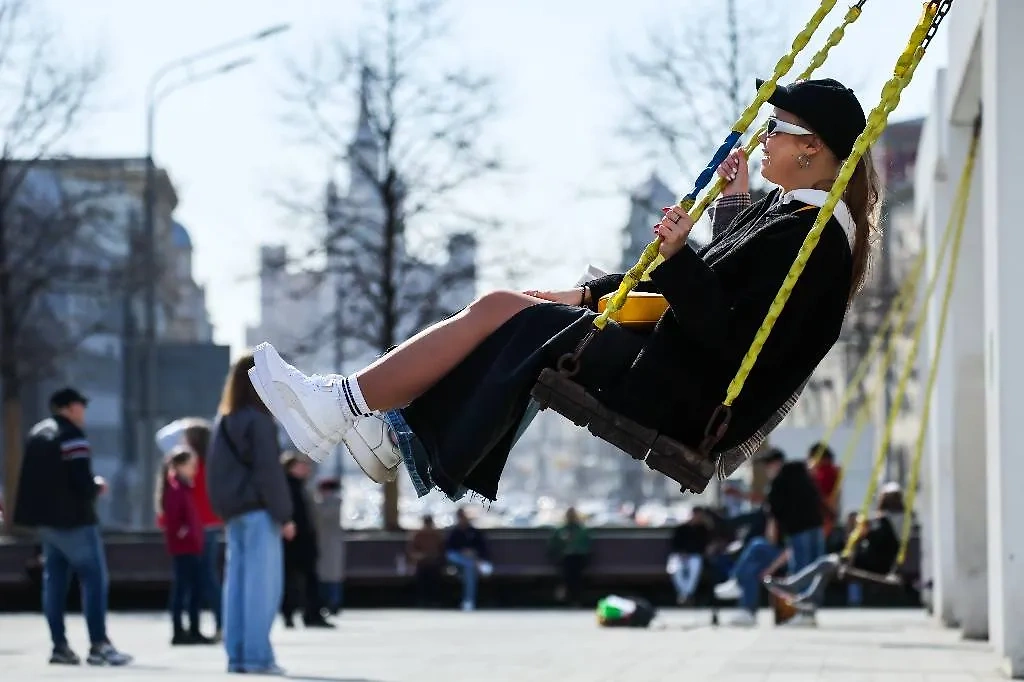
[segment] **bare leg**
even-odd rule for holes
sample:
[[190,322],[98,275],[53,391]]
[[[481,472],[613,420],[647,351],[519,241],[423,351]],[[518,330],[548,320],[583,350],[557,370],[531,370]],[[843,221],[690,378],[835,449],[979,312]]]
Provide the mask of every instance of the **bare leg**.
[[455,316],[429,327],[403,343],[394,350],[355,374],[364,399],[371,410],[382,411],[403,407],[427,390],[465,358],[494,331],[520,311],[543,301],[525,294],[508,291],[498,291],[486,294]]

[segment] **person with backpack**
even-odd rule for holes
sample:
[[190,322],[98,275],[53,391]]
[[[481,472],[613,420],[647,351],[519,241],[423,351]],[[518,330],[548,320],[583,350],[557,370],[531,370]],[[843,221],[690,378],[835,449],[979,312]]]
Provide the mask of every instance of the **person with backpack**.
[[207,481],[211,504],[216,514],[225,521],[227,546],[224,595],[224,643],[228,658],[228,672],[283,675],[284,671],[277,663],[270,640],[270,633],[282,597],[283,579],[282,537],[287,541],[295,536],[292,503],[285,475],[280,463],[280,449],[276,424],[248,380],[247,372],[253,365],[252,355],[245,355],[233,365],[226,380],[207,463]]

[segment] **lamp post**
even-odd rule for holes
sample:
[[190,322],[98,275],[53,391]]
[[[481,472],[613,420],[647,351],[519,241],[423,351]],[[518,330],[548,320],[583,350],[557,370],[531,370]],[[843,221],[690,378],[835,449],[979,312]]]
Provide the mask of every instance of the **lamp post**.
[[[146,99],[146,149],[143,194],[142,264],[143,270],[143,335],[140,380],[141,390],[137,396],[139,421],[142,429],[141,437],[135,439],[137,451],[142,458],[143,489],[152,483],[156,470],[153,454],[156,410],[156,365],[157,281],[155,207],[155,173],[154,154],[155,120],[158,105],[169,95],[183,88],[233,71],[251,63],[252,59],[247,57],[231,60],[213,68],[196,71],[195,67],[204,60],[235,48],[261,41],[288,30],[289,24],[280,24],[265,29],[257,33],[220,44],[169,62],[155,71],[148,84]],[[184,78],[161,90],[161,84],[167,76],[184,69]],[[151,505],[143,504],[143,526],[151,525],[154,512]]]

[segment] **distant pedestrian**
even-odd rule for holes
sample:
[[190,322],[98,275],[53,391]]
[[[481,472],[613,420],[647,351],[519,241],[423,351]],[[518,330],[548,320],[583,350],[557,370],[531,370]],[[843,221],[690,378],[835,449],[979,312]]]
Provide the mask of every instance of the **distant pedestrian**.
[[[193,490],[198,464],[197,456],[189,449],[179,446],[165,458],[156,487],[156,510],[161,514],[166,546],[172,560],[171,618],[173,630],[171,645],[211,644],[215,640],[202,636],[200,628],[200,608],[204,588],[201,559],[204,547],[203,531]],[[182,616],[187,602],[189,615],[189,630],[184,629]]]
[[340,481],[336,477],[319,481],[317,485],[317,492],[314,500],[319,551],[317,571],[321,586],[321,600],[324,607],[334,616],[342,610],[345,578],[345,532],[342,526],[342,502]]
[[156,433],[156,440],[164,456],[168,455],[177,446],[186,445],[197,457],[197,468],[192,488],[204,534],[203,553],[201,558],[204,602],[214,616],[216,627],[215,639],[220,641],[222,637],[222,613],[221,602],[222,584],[218,568],[218,562],[223,531],[223,522],[213,511],[207,488],[206,463],[212,426],[209,420],[197,417],[188,417],[171,422]]
[[73,388],[63,388],[50,397],[51,416],[32,427],[26,443],[14,518],[15,524],[37,529],[43,550],[43,607],[54,647],[49,661],[54,664],[78,665],[80,660],[67,641],[64,620],[68,590],[72,572],[77,575],[81,586],[82,604],[90,640],[88,664],[118,666],[130,663],[133,658],[116,650],[109,640],[106,629],[108,576],[103,545],[95,509],[96,498],[107,490],[106,482],[92,471],[90,446],[84,431],[87,398]]
[[286,541],[294,536],[293,509],[285,474],[281,466],[277,426],[247,377],[247,370],[254,366],[252,355],[247,355],[237,361],[227,377],[207,463],[208,489],[214,512],[226,522],[227,553],[223,599],[224,615],[224,639],[229,672],[281,675],[270,640],[270,632],[282,598],[283,574],[282,536]]

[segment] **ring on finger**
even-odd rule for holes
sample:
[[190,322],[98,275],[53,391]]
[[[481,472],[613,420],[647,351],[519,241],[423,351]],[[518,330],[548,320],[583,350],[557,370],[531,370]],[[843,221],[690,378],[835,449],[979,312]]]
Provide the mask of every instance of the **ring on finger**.
[[669,212],[666,217],[670,219],[673,224],[678,224],[681,218],[680,214],[673,212]]

